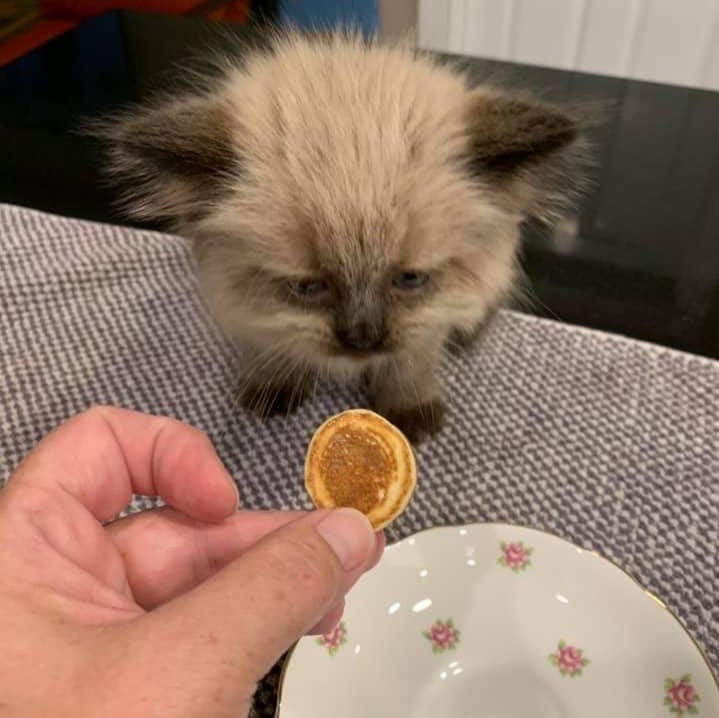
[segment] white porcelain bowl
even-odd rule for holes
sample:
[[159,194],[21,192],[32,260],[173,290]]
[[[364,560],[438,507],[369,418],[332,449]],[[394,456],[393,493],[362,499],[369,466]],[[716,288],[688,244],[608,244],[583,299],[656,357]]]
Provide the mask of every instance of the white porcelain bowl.
[[613,564],[550,534],[509,525],[478,524],[464,527],[449,527],[424,531],[389,548],[379,566],[361,580],[349,596],[343,622],[328,636],[300,640],[288,662],[280,684],[279,718],[655,718],[683,716],[719,718],[719,683],[695,642],[664,605]]

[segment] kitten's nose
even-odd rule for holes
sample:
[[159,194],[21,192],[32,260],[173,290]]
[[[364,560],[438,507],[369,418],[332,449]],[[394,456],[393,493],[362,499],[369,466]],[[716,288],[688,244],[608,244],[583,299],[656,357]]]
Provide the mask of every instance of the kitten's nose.
[[368,351],[379,348],[386,338],[386,333],[383,327],[379,327],[369,322],[359,322],[344,326],[340,326],[336,328],[335,332],[337,339],[341,345],[354,350]]

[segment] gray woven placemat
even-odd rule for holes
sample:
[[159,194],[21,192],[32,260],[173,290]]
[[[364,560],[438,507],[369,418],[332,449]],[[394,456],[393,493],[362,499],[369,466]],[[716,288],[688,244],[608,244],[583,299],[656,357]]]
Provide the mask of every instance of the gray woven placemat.
[[[419,487],[409,508],[388,532],[390,541],[430,526],[475,521],[504,521],[547,530],[610,557],[669,605],[692,631],[715,667],[719,662],[719,363],[616,337],[508,312],[501,313],[478,353],[450,360],[443,371],[449,402],[448,424],[439,438],[418,450]],[[312,430],[329,415],[361,400],[342,391],[324,391],[295,416],[262,424],[233,406],[233,390],[239,370],[240,358],[216,328],[200,302],[186,243],[176,237],[72,220],[0,204],[0,484],[32,444],[64,418],[92,404],[109,403],[177,417],[206,430],[239,483],[244,505],[252,509],[308,507],[302,484],[303,454]],[[276,672],[259,688],[257,714],[273,715]],[[137,499],[132,508],[151,506],[153,501]]]

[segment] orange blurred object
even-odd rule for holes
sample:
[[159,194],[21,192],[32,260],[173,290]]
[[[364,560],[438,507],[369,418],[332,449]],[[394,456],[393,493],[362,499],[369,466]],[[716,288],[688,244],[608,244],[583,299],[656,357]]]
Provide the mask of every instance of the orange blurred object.
[[198,6],[203,4],[204,0],[39,0],[39,5],[43,13],[48,16],[59,16],[80,18],[84,19],[110,10],[119,9],[141,12],[175,14],[182,14],[191,10]]
[[[178,15],[193,12],[217,21],[231,23],[245,23],[248,18],[251,0],[228,0],[224,2],[209,3],[205,0],[36,0],[34,14],[39,17],[31,24],[19,23],[17,32],[11,33],[4,41],[0,42],[0,67],[42,45],[57,36],[71,29],[84,20],[107,11],[120,9],[141,12]],[[27,3],[23,3],[23,12],[27,12]],[[209,6],[204,12],[202,6]]]
[[226,3],[222,6],[208,13],[207,16],[212,19],[223,22],[241,24],[247,21],[249,13],[249,4],[248,0],[235,0]]

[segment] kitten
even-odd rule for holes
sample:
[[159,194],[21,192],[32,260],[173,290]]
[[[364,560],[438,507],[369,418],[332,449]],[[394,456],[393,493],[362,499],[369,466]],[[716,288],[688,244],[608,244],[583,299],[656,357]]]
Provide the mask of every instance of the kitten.
[[403,45],[386,47],[349,33],[312,37],[288,32],[236,62],[228,58],[220,74],[198,90],[160,100],[115,119],[100,132],[109,141],[110,171],[127,182],[126,205],[136,218],[164,220],[192,241],[204,294],[220,326],[245,349],[247,360],[242,392],[243,403],[264,415],[295,409],[309,393],[319,376],[347,382],[362,376],[367,382],[372,405],[416,441],[440,429],[444,408],[436,370],[445,345],[470,338],[512,289],[520,225],[529,216],[552,222],[564,211],[582,164],[582,141],[577,122],[558,109],[490,87],[472,88],[463,74]]

